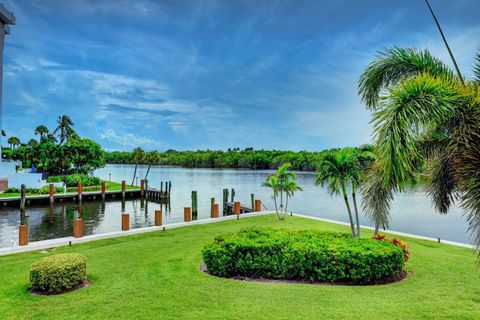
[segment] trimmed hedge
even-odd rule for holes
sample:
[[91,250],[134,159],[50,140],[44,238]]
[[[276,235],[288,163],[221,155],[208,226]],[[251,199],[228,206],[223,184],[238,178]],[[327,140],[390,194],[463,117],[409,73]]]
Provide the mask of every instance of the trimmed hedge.
[[86,278],[86,258],[80,254],[72,253],[67,253],[65,254],[58,254],[43,258],[33,263],[30,272],[30,280],[32,288],[48,293],[60,293],[74,288],[83,282]]
[[404,262],[402,249],[390,243],[371,239],[353,239],[349,234],[329,232],[306,231],[290,231],[282,229],[248,228],[240,231],[239,233],[216,237],[214,242],[205,246],[202,252],[204,261],[211,274],[223,277],[237,277],[283,279],[289,279],[328,282],[349,282],[359,284],[388,279],[400,274],[404,266]]
[[101,184],[101,179],[97,177],[85,174],[70,174],[72,175],[68,175],[52,176],[48,177],[47,182],[65,182],[68,188],[69,187],[77,187],[78,183],[83,183],[81,184],[85,187],[90,186],[96,186]]

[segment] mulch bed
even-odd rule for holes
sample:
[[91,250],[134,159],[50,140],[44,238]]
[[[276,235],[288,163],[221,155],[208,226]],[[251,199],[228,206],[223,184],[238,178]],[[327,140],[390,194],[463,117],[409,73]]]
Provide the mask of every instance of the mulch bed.
[[[369,283],[365,283],[361,284],[355,283],[348,281],[334,282],[336,283],[326,282],[313,282],[305,280],[283,279],[254,278],[244,277],[235,277],[223,278],[228,279],[243,281],[265,283],[275,283],[298,284],[323,285],[353,286],[361,286],[384,285],[393,283],[398,282],[404,279],[408,276],[407,272],[403,270],[399,275],[389,278],[385,279],[375,280]],[[212,276],[216,276],[215,275],[210,274],[205,264],[202,262],[200,265],[200,270],[203,272]]]
[[75,287],[74,287],[70,289],[59,292],[47,292],[40,290],[36,288],[30,288],[29,291],[32,295],[57,295],[64,294],[66,293],[75,291],[88,286],[92,283],[91,282],[89,279],[85,279]]

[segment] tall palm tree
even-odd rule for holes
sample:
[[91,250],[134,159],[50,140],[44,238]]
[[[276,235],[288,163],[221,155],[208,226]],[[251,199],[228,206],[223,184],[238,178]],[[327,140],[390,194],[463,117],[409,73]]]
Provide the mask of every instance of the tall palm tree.
[[62,144],[71,137],[75,134],[75,132],[72,127],[74,126],[74,124],[70,117],[66,115],[63,115],[58,117],[57,122],[57,127],[54,131],[55,135],[57,132],[60,140],[59,143]]
[[430,176],[429,187],[429,194],[438,212],[445,214],[454,202],[458,201],[463,209],[478,248],[480,244],[480,176],[477,171],[480,166],[480,51],[476,56],[477,63],[474,69],[474,79],[466,79],[457,75],[444,63],[430,54],[427,50],[405,49],[395,47],[381,53],[369,65],[360,77],[359,86],[359,93],[369,110],[373,111],[374,137],[378,155],[369,175],[369,180],[362,192],[364,196],[364,206],[369,216],[375,223],[385,227],[388,222],[388,215],[394,193],[403,191],[405,185],[415,181],[416,174],[426,165]]
[[283,201],[284,193],[286,193],[285,186],[286,183],[290,180],[296,180],[297,176],[295,172],[289,171],[292,165],[291,164],[287,162],[280,166],[275,174],[277,178],[279,183],[280,203],[280,211],[282,212],[286,211],[284,210]]
[[350,183],[351,179],[354,174],[354,172],[358,170],[358,164],[353,159],[349,150],[343,149],[336,152],[330,153],[323,156],[317,168],[317,171],[315,183],[323,187],[327,184],[328,191],[332,196],[342,194],[348,213],[352,236],[355,238],[356,236],[350,203],[348,198],[347,189],[347,184]]
[[280,188],[280,186],[278,178],[273,174],[274,175],[270,175],[262,185],[264,187],[271,188],[273,191],[274,202],[276,213],[280,221],[281,220],[282,220],[280,214],[278,210],[277,199]]
[[36,127],[35,130],[34,134],[40,136],[40,140],[42,141],[48,134],[49,133],[49,129],[45,126],[44,125],[40,125]]
[[143,161],[145,153],[144,154],[144,150],[139,147],[136,147],[132,152],[132,159],[135,163],[135,167],[131,185],[133,186],[134,184],[137,172],[138,164],[142,161]]

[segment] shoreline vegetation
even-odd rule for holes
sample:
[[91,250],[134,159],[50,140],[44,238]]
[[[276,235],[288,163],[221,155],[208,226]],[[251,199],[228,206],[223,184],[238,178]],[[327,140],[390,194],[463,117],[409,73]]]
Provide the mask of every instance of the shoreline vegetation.
[[318,164],[323,158],[327,154],[341,150],[373,151],[373,147],[367,144],[357,147],[335,148],[327,149],[320,151],[297,151],[299,152],[280,150],[256,150],[252,148],[230,148],[225,151],[221,150],[194,150],[179,151],[171,149],[163,152],[159,151],[149,151],[147,152],[140,148],[136,148],[130,152],[128,151],[105,151],[105,160],[106,164],[169,165],[189,168],[219,168],[273,170],[277,169],[286,163],[291,163],[291,170],[302,171],[315,171]]

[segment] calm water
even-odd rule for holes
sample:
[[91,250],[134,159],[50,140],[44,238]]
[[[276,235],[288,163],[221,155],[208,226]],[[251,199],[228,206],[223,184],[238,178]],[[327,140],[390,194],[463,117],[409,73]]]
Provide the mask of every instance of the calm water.
[[[164,223],[183,221],[183,207],[191,205],[191,190],[198,190],[199,219],[208,218],[210,214],[210,198],[214,196],[219,204],[222,200],[222,188],[234,188],[236,192],[236,199],[246,206],[250,206],[250,194],[254,193],[256,198],[261,199],[269,210],[274,208],[270,190],[260,186],[271,171],[236,170],[232,169],[189,169],[158,166],[151,169],[148,177],[150,187],[160,188],[160,181],[172,181],[171,211],[164,214]],[[392,219],[389,229],[466,243],[471,243],[466,224],[459,207],[454,207],[448,215],[440,215],[435,212],[423,189],[418,188],[397,196],[391,213]],[[75,202],[57,203],[50,207],[34,206],[27,208],[27,213],[30,217],[30,241],[41,240],[73,235],[73,221],[78,211],[78,206]],[[298,180],[304,191],[297,193],[289,203],[290,211],[347,222],[348,218],[342,198],[331,198],[325,190],[314,185],[314,176],[310,173],[299,173]],[[102,233],[121,230],[120,215],[121,211],[121,201],[107,201],[106,203],[98,202],[84,202],[81,209],[85,227],[85,234]],[[135,228],[153,225],[153,212],[162,205],[154,202],[144,202],[140,200],[128,200],[124,205],[131,218],[131,228]],[[18,238],[19,210],[14,208],[0,208],[0,247],[13,246]],[[123,179],[130,183],[133,175],[134,165],[110,165],[96,171],[96,175],[106,180],[119,181]],[[147,166],[139,166],[138,175],[144,177]],[[368,221],[362,217],[362,224],[369,225]]]

